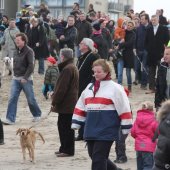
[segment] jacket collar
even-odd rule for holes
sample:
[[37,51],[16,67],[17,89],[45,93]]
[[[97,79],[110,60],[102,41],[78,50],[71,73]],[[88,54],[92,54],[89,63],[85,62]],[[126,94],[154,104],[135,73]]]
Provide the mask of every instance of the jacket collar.
[[64,68],[64,66],[65,68],[68,64],[73,63],[74,59],[72,58],[67,59],[66,61],[62,62],[59,64],[58,65],[59,71],[61,72]]

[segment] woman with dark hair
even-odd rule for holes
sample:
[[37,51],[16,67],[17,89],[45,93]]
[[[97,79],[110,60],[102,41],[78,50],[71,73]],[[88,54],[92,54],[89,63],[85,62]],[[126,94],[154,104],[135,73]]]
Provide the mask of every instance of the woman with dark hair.
[[49,54],[47,44],[47,40],[44,26],[43,25],[37,18],[33,17],[30,20],[30,24],[28,25],[26,29],[26,33],[28,37],[28,44],[34,51],[35,55],[35,59],[37,59],[39,64],[38,73],[40,74],[44,74],[45,70],[44,65],[44,59],[48,57]]
[[125,37],[125,39],[123,43],[119,44],[119,46],[118,48],[123,50],[122,54],[123,56],[118,62],[118,83],[121,84],[122,84],[123,76],[123,69],[125,66],[126,70],[127,82],[128,86],[128,90],[131,91],[132,84],[131,69],[134,68],[134,55],[133,51],[136,37],[134,30],[135,24],[133,21],[128,21],[127,26]]
[[7,28],[8,28],[9,24],[9,20],[8,16],[4,15],[2,17],[2,25],[6,26],[4,27]]

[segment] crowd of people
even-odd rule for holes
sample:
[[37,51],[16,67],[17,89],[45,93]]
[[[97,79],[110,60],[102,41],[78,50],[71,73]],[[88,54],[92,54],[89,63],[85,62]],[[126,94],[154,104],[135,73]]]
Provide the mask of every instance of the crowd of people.
[[[57,157],[75,156],[75,141],[86,140],[89,155],[92,161],[92,170],[119,170],[115,163],[123,163],[127,162],[126,149],[126,139],[129,133],[135,138],[135,145],[137,164],[137,170],[151,169],[158,170],[166,169],[170,165],[169,152],[169,143],[170,102],[165,100],[170,99],[170,33],[167,27],[168,23],[167,19],[163,16],[163,10],[159,9],[150,17],[145,10],[135,14],[133,9],[129,10],[127,15],[123,16],[116,21],[112,20],[107,14],[95,11],[92,4],[89,5],[88,13],[81,11],[78,3],[74,3],[73,8],[66,20],[63,16],[53,17],[45,4],[40,4],[40,9],[36,12],[31,5],[26,6],[22,11],[17,13],[17,19],[8,19],[8,16],[3,14],[0,27],[0,41],[2,54],[2,58],[5,57],[13,58],[13,75],[10,96],[7,109],[6,118],[0,121],[0,144],[4,144],[3,128],[2,123],[6,125],[14,125],[16,120],[17,104],[21,90],[23,90],[27,99],[30,111],[33,116],[33,122],[40,122],[42,112],[35,99],[33,87],[33,76],[36,59],[38,62],[38,74],[45,77],[42,92],[46,99],[51,99],[51,111],[58,113],[58,130],[61,146],[55,153]],[[137,112],[137,116],[133,125],[132,120],[132,113],[128,97],[129,93],[133,93],[133,85],[140,85],[140,90],[147,94],[155,93],[155,104],[145,101]],[[116,160],[112,161],[108,158],[113,141],[116,143]],[[123,87],[123,71],[126,67],[127,85],[127,89]],[[112,70],[109,62],[113,62],[115,74],[115,81],[112,80]],[[156,118],[154,111],[154,106],[158,112],[159,122]],[[131,72],[133,69],[135,73],[135,81],[132,80]],[[77,128],[79,131],[76,137],[74,132]],[[47,69],[45,69],[45,61],[47,61]]]

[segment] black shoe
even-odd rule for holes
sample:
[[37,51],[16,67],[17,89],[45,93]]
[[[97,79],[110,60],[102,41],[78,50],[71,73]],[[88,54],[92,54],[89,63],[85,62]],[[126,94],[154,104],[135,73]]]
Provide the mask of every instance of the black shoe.
[[4,140],[1,139],[0,141],[0,145],[4,145]]
[[75,136],[75,141],[79,141],[83,140],[83,137],[77,136],[76,138]]
[[123,163],[126,163],[127,161],[127,159],[117,159],[113,161],[115,162],[113,163],[121,163],[119,164]]
[[138,81],[136,79],[133,83],[133,85],[138,85]]
[[60,151],[56,151],[55,154],[56,155],[60,154],[61,152]]

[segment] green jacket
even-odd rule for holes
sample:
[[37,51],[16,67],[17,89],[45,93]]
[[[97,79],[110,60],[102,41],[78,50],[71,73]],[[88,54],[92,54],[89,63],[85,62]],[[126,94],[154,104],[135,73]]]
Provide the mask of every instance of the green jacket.
[[59,75],[58,67],[56,66],[49,66],[46,71],[44,80],[44,84],[52,85],[55,86],[57,80]]

